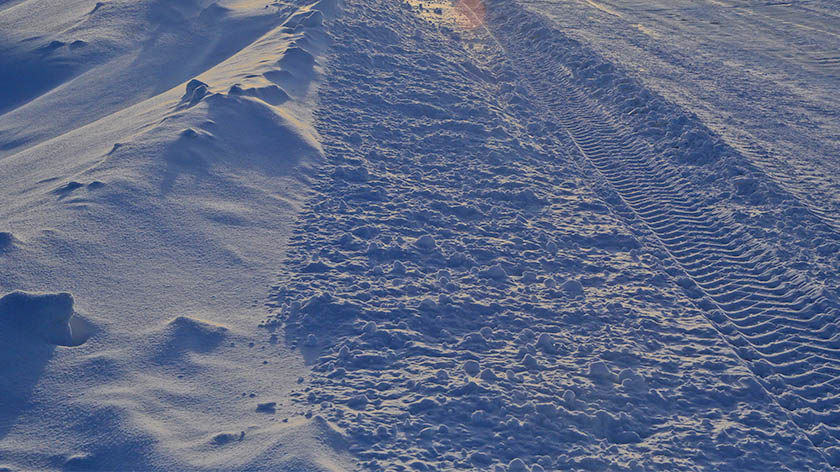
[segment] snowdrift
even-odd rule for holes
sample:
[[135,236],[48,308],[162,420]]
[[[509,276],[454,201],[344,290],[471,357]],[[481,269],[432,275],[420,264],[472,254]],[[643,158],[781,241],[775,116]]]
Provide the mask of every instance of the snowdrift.
[[327,42],[322,22],[338,13],[338,5],[327,1],[259,4],[248,1],[75,1],[59,3],[27,0],[0,5],[0,224],[0,334],[1,338],[0,465],[16,469],[116,470],[121,469],[272,469],[343,470],[341,452],[311,453],[330,448],[316,421],[287,402],[279,402],[273,416],[257,412],[257,405],[282,395],[307,373],[302,360],[282,344],[254,341],[263,298],[286,247],[291,227],[323,155],[310,121]]

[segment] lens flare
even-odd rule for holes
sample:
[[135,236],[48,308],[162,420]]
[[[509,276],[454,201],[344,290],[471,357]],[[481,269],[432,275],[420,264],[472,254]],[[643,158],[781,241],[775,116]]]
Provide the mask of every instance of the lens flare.
[[482,0],[458,0],[455,8],[458,13],[458,22],[461,27],[469,30],[477,28],[483,24],[486,16],[486,8]]

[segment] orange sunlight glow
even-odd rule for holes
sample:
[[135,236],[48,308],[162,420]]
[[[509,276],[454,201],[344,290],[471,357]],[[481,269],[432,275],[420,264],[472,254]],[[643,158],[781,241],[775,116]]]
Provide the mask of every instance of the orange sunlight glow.
[[462,28],[471,30],[477,28],[483,24],[486,16],[486,9],[482,0],[458,0],[455,8],[459,15],[458,23]]

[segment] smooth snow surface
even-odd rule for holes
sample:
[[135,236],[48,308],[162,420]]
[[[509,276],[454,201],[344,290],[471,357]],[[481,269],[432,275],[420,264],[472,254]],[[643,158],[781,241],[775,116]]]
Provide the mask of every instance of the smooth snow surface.
[[824,0],[782,5],[719,1],[520,0],[90,1],[13,0],[0,3],[0,395],[0,470],[488,470],[518,472],[553,470],[827,470],[840,465],[840,327],[840,233],[837,154],[840,149],[837,6]]
[[[321,21],[335,10],[329,3],[272,4],[240,1],[27,1],[0,4],[0,229],[0,287],[5,295],[0,302],[0,465],[16,470],[232,470],[347,470],[341,444],[326,424],[301,415],[284,393],[307,374],[302,359],[284,345],[259,334],[257,325],[264,312],[263,302],[315,168],[323,158],[317,136],[310,124],[320,60],[326,44]],[[274,401],[272,415],[258,410],[258,404]]]

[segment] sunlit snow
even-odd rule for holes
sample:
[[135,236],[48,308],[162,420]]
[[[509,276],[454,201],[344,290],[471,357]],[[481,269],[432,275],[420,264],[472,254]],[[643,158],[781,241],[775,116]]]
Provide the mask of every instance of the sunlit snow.
[[736,0],[67,0],[0,0],[0,471],[85,470],[375,471],[756,470],[820,471],[840,467],[840,160],[840,6],[830,0],[751,2]]

